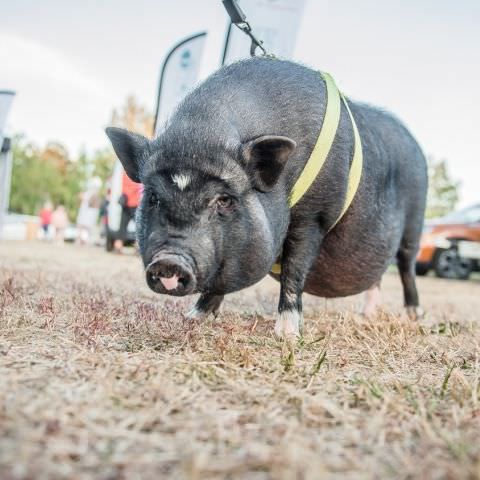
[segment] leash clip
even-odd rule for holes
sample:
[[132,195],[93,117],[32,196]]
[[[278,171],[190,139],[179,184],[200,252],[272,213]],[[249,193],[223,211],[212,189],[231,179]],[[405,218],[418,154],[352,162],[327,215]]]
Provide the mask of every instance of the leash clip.
[[256,54],[255,53],[258,47],[262,52],[262,56],[273,57],[273,55],[267,53],[267,52],[263,45],[263,41],[256,38],[254,34],[250,25],[246,19],[246,15],[244,13],[241,9],[236,0],[221,0],[227,12],[230,17],[232,23],[249,37],[251,41],[250,54],[253,58]]

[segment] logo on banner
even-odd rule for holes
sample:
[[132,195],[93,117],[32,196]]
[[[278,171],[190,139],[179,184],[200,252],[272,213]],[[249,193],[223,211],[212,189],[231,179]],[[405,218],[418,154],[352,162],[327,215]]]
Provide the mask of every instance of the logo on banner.
[[190,50],[186,50],[182,53],[181,57],[181,61],[180,66],[185,69],[191,66],[191,52]]

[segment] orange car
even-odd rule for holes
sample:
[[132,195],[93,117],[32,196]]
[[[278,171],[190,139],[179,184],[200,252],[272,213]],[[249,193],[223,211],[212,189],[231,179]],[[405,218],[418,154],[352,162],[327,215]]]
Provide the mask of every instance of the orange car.
[[480,270],[480,204],[450,214],[437,220],[426,222],[422,236],[416,266],[417,275],[424,275],[432,268],[440,278],[468,279],[472,271]]

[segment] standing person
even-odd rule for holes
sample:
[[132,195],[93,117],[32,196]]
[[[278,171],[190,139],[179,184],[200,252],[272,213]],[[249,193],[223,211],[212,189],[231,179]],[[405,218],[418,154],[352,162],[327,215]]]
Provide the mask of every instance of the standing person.
[[55,230],[55,239],[57,243],[63,243],[65,234],[65,231],[67,227],[69,222],[68,215],[64,206],[60,204],[55,209],[52,214],[52,218],[51,222]]
[[120,205],[122,206],[122,210],[120,226],[120,238],[116,239],[114,243],[114,248],[117,253],[121,253],[124,245],[124,241],[127,237],[127,230],[129,222],[135,217],[135,213],[140,201],[143,189],[142,184],[134,182],[123,171],[122,176],[122,194],[119,200]]
[[111,185],[112,179],[110,176],[105,183],[105,188],[106,192],[103,196],[100,206],[99,211],[99,218],[101,231],[100,232],[100,237],[108,241],[108,209],[110,201],[111,191]]
[[80,244],[85,244],[91,241],[93,233],[98,221],[100,204],[101,202],[100,191],[102,183],[99,177],[94,177],[89,180],[86,191],[80,194],[81,202],[77,218],[78,240]]
[[108,223],[108,211],[110,191],[108,191],[106,196],[103,197],[99,210],[99,217],[100,223],[101,231],[100,235],[102,239],[107,237]]
[[44,203],[44,204],[39,214],[41,227],[43,233],[42,238],[44,240],[49,240],[50,227],[51,223],[52,215],[52,211],[53,205],[48,201]]

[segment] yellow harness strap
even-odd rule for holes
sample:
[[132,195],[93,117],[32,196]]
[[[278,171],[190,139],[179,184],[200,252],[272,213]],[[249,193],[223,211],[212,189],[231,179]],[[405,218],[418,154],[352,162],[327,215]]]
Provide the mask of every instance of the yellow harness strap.
[[[357,191],[361,178],[363,162],[363,156],[361,140],[355,121],[345,97],[341,94],[336,86],[334,81],[329,74],[321,72],[322,77],[326,84],[327,100],[326,111],[320,132],[316,143],[310,157],[301,174],[292,189],[289,199],[289,204],[291,208],[301,199],[308,190],[319,173],[327,158],[332,146],[339,125],[341,105],[340,98],[343,102],[348,112],[351,122],[354,135],[354,152],[349,174],[347,188],[344,205],[338,218],[330,228],[327,233],[331,231],[339,222],[349,207]],[[272,273],[281,274],[281,264],[273,264],[271,271]]]
[[349,174],[346,194],[343,208],[339,216],[333,225],[329,228],[329,232],[334,228],[344,215],[351,204],[359,187],[362,172],[363,162],[363,154],[361,140],[356,123],[349,106],[349,105],[342,93],[341,95],[345,106],[348,112],[351,122],[354,135],[354,152]]
[[332,147],[339,123],[341,107],[340,98],[340,94],[331,76],[325,73],[321,73],[326,85],[327,101],[326,109],[324,119],[314,148],[302,172],[293,187],[289,199],[289,204],[291,208],[301,199],[311,186],[323,166]]

